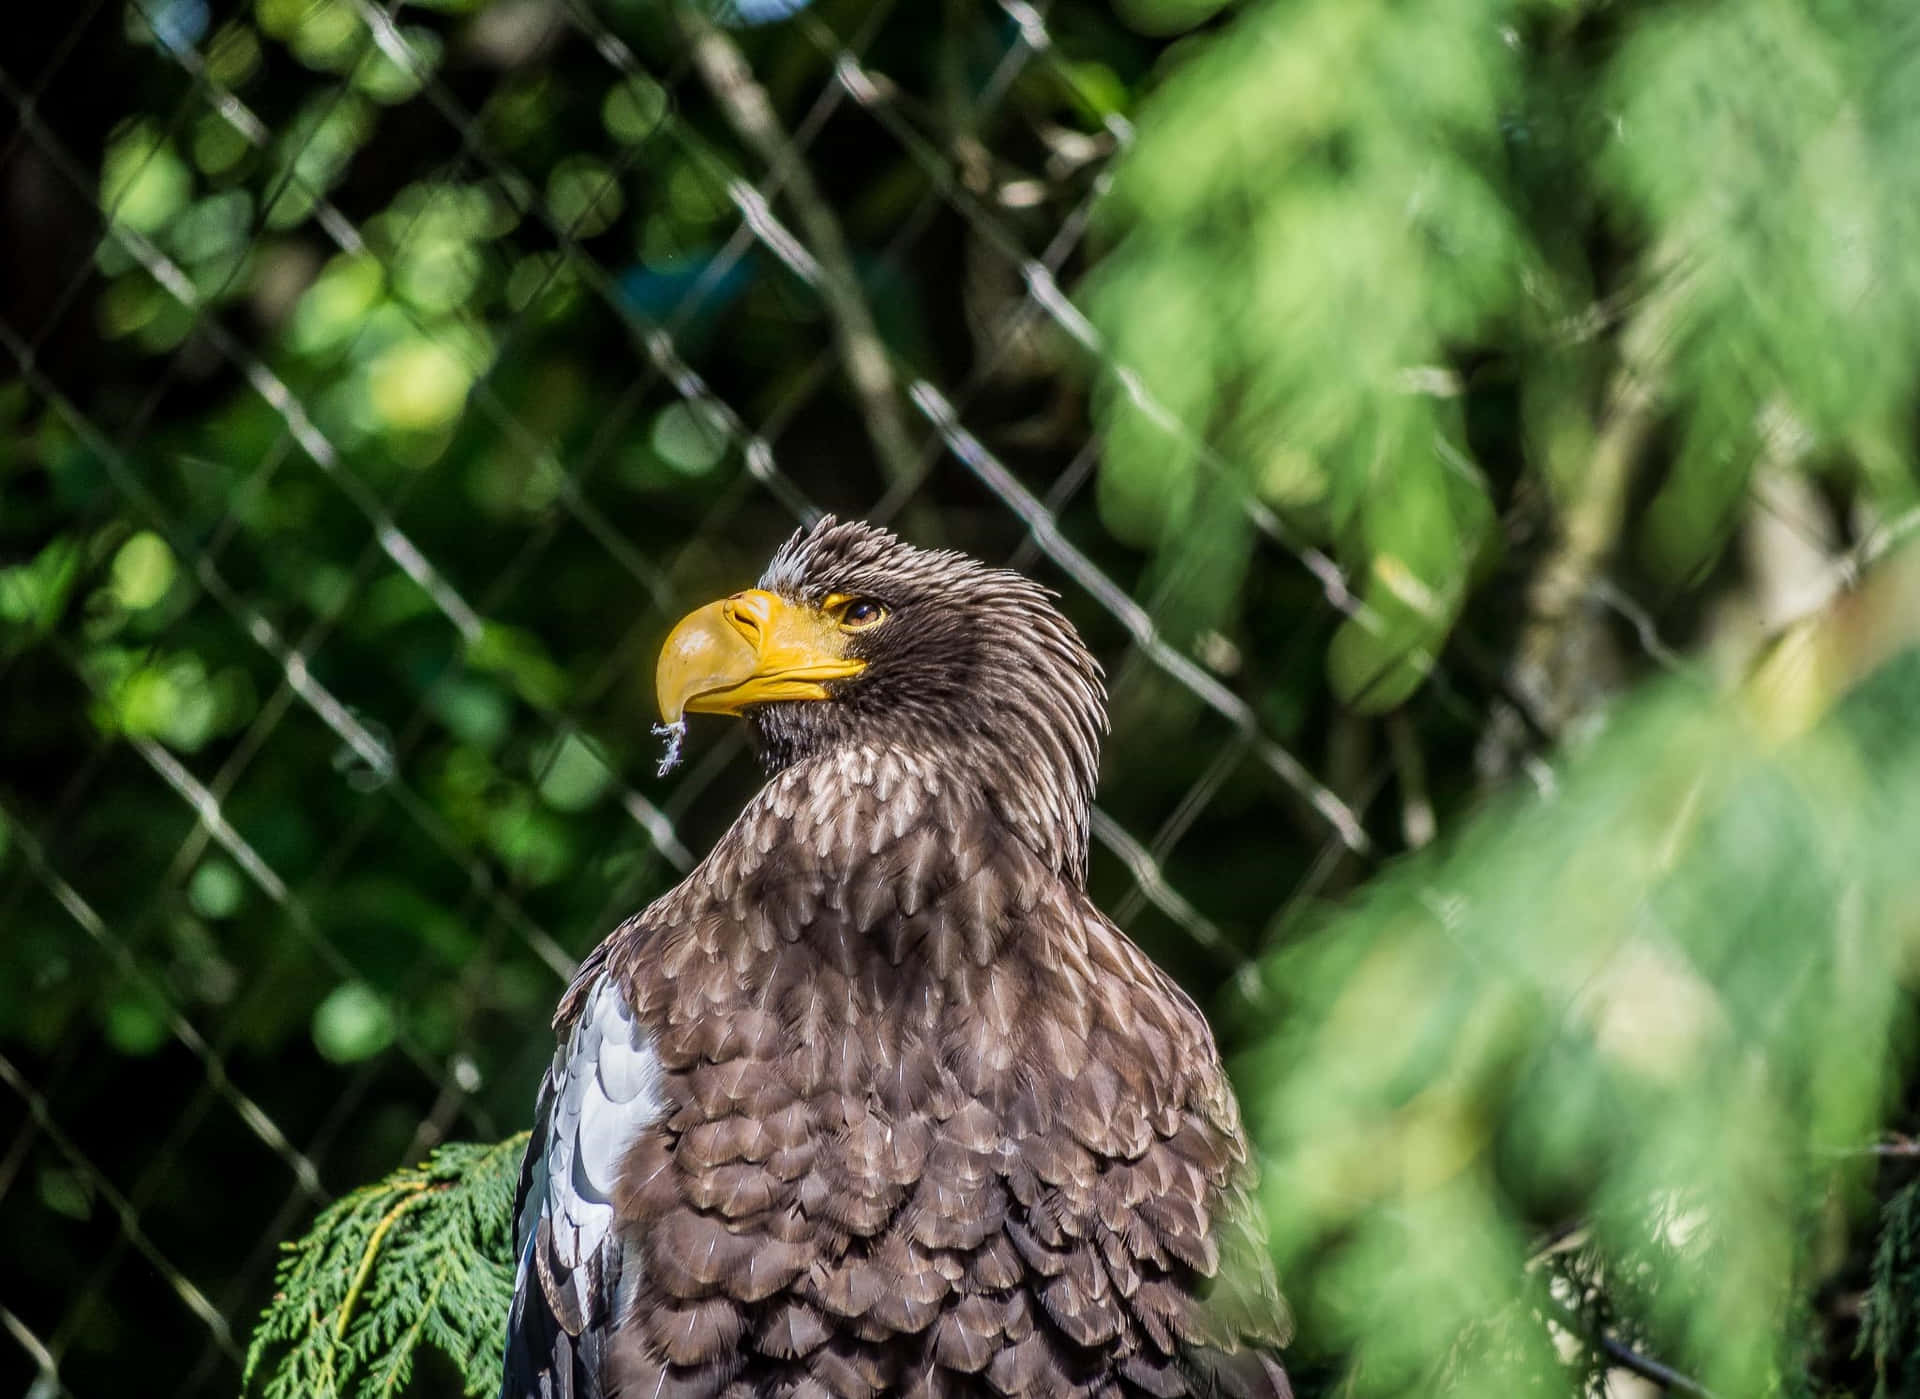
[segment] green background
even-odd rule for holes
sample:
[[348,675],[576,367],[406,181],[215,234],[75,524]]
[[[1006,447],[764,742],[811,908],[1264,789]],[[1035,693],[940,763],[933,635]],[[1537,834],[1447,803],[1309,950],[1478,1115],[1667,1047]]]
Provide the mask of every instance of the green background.
[[1364,0],[746,5],[686,11],[650,1],[111,0],[9,15],[0,61],[0,1308],[0,1372],[55,1392],[229,1393],[277,1253],[323,1203],[452,1139],[496,1140],[525,1125],[567,966],[697,860],[759,780],[735,729],[697,722],[681,769],[656,777],[651,661],[679,614],[750,580],[795,522],[825,508],[1023,568],[1059,590],[1114,691],[1091,879],[1098,900],[1213,1013],[1267,1157],[1267,1201],[1306,1392],[1570,1392],[1602,1384],[1625,1346],[1727,1393],[1920,1393],[1906,976],[1914,953],[1914,580],[1898,554],[1914,500],[1920,23],[1897,3],[1368,3]]

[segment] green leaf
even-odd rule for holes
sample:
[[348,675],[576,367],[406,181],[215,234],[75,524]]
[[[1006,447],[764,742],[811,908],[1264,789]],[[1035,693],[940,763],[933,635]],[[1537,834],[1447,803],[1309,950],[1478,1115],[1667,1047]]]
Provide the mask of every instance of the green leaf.
[[117,221],[141,233],[153,233],[166,226],[185,205],[192,191],[193,177],[190,170],[151,123],[136,120],[117,133],[103,158],[100,188],[100,205]]
[[1361,505],[1366,536],[1373,551],[1361,596],[1365,611],[1344,621],[1330,645],[1327,664],[1330,684],[1341,701],[1363,712],[1379,712],[1402,704],[1426,677],[1460,610],[1474,554],[1494,523],[1490,504],[1478,477],[1457,472],[1440,452],[1430,453],[1422,469],[1419,457],[1406,452],[1393,489],[1375,492]]
[[523,700],[541,710],[553,710],[563,703],[569,687],[565,672],[547,656],[544,646],[532,632],[490,621],[468,649],[466,660],[475,669],[501,675],[506,678]]
[[[1136,380],[1104,385],[1094,405],[1106,437],[1099,494],[1104,521],[1120,537],[1191,553],[1190,514],[1202,488],[1257,496],[1339,551],[1388,620],[1378,638],[1350,628],[1329,660],[1341,688],[1375,706],[1398,702],[1425,672],[1410,656],[1438,649],[1459,610],[1478,536],[1462,523],[1492,514],[1475,470],[1461,480],[1480,503],[1461,511],[1437,479],[1436,458],[1468,459],[1448,369],[1451,352],[1537,310],[1524,289],[1540,282],[1537,257],[1504,189],[1501,119],[1518,97],[1518,49],[1505,38],[1515,7],[1496,1],[1405,8],[1355,0],[1269,1],[1201,45],[1145,107],[1106,214],[1121,241],[1085,291],[1090,315]],[[1208,580],[1216,612],[1236,593]],[[1434,603],[1409,604],[1410,588]],[[1211,453],[1183,438],[1201,434]]]
[[81,551],[70,537],[60,536],[50,542],[29,562],[0,569],[0,620],[43,632],[51,628],[65,606],[80,572]]
[[534,762],[538,793],[547,804],[563,812],[582,812],[597,801],[615,778],[599,755],[577,733],[568,733],[546,749]]
[[421,1166],[406,1168],[327,1207],[304,1238],[285,1246],[275,1292],[250,1341],[242,1388],[266,1399],[383,1399],[404,1390],[421,1347],[437,1349],[457,1366],[467,1395],[491,1394],[499,1385],[506,1315],[513,1287],[512,1200],[527,1132],[497,1144],[446,1144]]
[[383,1050],[391,1043],[395,1032],[392,1012],[384,1000],[372,989],[359,983],[348,983],[338,987],[325,998],[315,1010],[312,1023],[313,1040],[323,1056],[336,1063],[353,1063],[369,1058]]
[[149,531],[143,531],[130,537],[116,553],[111,570],[113,595],[120,605],[130,610],[141,610],[152,606],[166,596],[177,574],[177,566],[171,550],[159,536]]
[[1911,154],[1920,144],[1920,106],[1911,99],[1920,73],[1920,17],[1911,6],[1870,1],[1812,6],[1788,0],[1723,0],[1713,4],[1649,7],[1612,64],[1604,97],[1613,134],[1598,171],[1644,233],[1652,276],[1683,274],[1689,285],[1674,332],[1674,376],[1686,410],[1719,423],[1731,417],[1750,423],[1770,406],[1782,407],[1831,443],[1881,436],[1905,417],[1920,358],[1920,269],[1911,253],[1920,239],[1920,176]]
[[1871,1354],[1878,1379],[1874,1396],[1908,1395],[1920,1387],[1920,1180],[1895,1193],[1883,1206],[1880,1237],[1873,1256],[1870,1283],[1862,1304],[1862,1322],[1857,1354]]
[[[1366,896],[1271,960],[1264,1051],[1241,1075],[1269,1162],[1265,1178],[1278,1259],[1317,1345],[1350,1357],[1353,1395],[1577,1393],[1538,1326],[1483,1354],[1470,1341],[1503,1316],[1537,1311],[1545,1281],[1526,1241],[1546,1219],[1583,1218],[1591,1229],[1576,1251],[1606,1284],[1611,1303],[1653,1352],[1721,1395],[1782,1393],[1798,1341],[1795,1294],[1824,1276],[1818,1239],[1862,1178],[1855,1144],[1870,1141],[1899,1064],[1916,877],[1907,851],[1920,806],[1920,750],[1909,719],[1920,691],[1920,651],[1893,660],[1816,727],[1783,744],[1759,694],[1742,703],[1675,680],[1615,709],[1596,741],[1557,764],[1550,794],[1509,796],[1440,844],[1377,879]],[[1910,1347],[1914,1323],[1904,1298],[1916,1269],[1910,1219],[1880,1269],[1885,1345]]]

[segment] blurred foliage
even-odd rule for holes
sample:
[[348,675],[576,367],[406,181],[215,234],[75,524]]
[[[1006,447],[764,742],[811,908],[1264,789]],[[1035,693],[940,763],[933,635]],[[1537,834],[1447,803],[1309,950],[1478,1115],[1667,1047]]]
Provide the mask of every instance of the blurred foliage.
[[[1917,1393],[1915,1156],[1872,1146],[1911,1131],[1912,675],[1913,591],[1822,620],[1813,663],[1762,645],[1872,555],[1913,494],[1919,18],[1894,0],[1461,0],[1055,0],[1043,53],[1024,48],[1024,6],[713,0],[718,19],[807,156],[899,377],[926,377],[1087,559],[1139,600],[1164,638],[1250,707],[1260,741],[1167,676],[959,462],[929,453],[905,523],[924,538],[1017,562],[1053,586],[1109,667],[1116,712],[1100,803],[1152,862],[1102,834],[1092,891],[1216,1015],[1267,1151],[1274,1236],[1299,1311],[1301,1393],[1598,1389],[1630,1345],[1729,1395]],[[483,1198],[505,1155],[453,1150],[329,1208],[272,1297],[273,1245],[329,1200],[457,1135],[495,1140],[525,1122],[565,967],[702,852],[758,780],[733,739],[696,727],[674,779],[655,779],[648,671],[679,612],[753,576],[805,500],[862,515],[902,484],[879,467],[822,298],[752,222],[804,227],[786,181],[743,145],[661,1],[126,0],[83,16],[38,6],[8,20],[4,101],[28,114],[0,167],[0,474],[0,1068],[44,1097],[57,1137],[22,1102],[0,1177],[0,1295],[80,1394],[123,1384],[127,1354],[193,1392],[232,1391],[238,1359],[180,1306],[194,1284],[237,1331],[270,1304],[258,1378],[293,1393],[330,1364],[337,1390],[404,1381],[411,1334],[477,1384],[491,1364],[505,1239]],[[1342,852],[1271,749],[1279,744],[1360,815],[1371,852]],[[415,1269],[443,1227],[468,1239],[457,1313],[420,1309]],[[1540,635],[1581,660],[1544,698],[1521,672]],[[1032,315],[1038,262],[1091,317]],[[459,1383],[435,1356],[414,1389]]]
[[1911,502],[1911,395],[1920,360],[1920,279],[1909,257],[1920,209],[1909,150],[1920,137],[1920,14],[1901,4],[1800,5],[1769,2],[1650,13],[1602,77],[1619,125],[1596,157],[1598,179],[1646,245],[1652,275],[1676,276],[1686,286],[1669,356],[1681,447],[1646,521],[1653,560],[1674,573],[1702,566],[1733,518],[1770,415],[1787,414],[1808,435],[1802,453],[1867,475],[1879,496],[1897,505]]
[[[1546,1326],[1532,1322],[1499,1346],[1458,1348],[1458,1339],[1495,1318],[1584,1310],[1596,1285],[1665,1359],[1719,1394],[1817,1393],[1807,1369],[1819,1341],[1806,1300],[1837,1265],[1874,1180],[1873,1142],[1911,1042],[1910,1006],[1900,984],[1920,951],[1920,893],[1910,851],[1920,764],[1910,719],[1920,701],[1920,654],[1910,653],[1875,676],[1814,731],[1781,741],[1766,691],[1732,704],[1687,682],[1664,686],[1611,714],[1604,732],[1559,767],[1552,796],[1510,797],[1423,858],[1402,864],[1348,909],[1268,964],[1279,1030],[1247,1067],[1251,1108],[1270,1153],[1269,1210],[1309,1343],[1351,1356],[1354,1394],[1532,1392],[1566,1371]],[[1896,1203],[1876,1280],[1878,1337],[1902,1334],[1912,1224]],[[1585,1222],[1564,1259],[1541,1246],[1569,1218]]]
[[1516,0],[1406,8],[1345,0],[1253,4],[1196,48],[1146,104],[1107,217],[1119,245],[1100,267],[1090,301],[1094,319],[1143,385],[1103,384],[1103,520],[1124,538],[1164,548],[1163,568],[1190,628],[1228,613],[1244,572],[1245,546],[1222,545],[1212,567],[1188,567],[1184,542],[1195,527],[1247,539],[1246,495],[1277,510],[1301,537],[1329,543],[1358,578],[1367,613],[1345,622],[1327,652],[1328,682],[1340,697],[1370,711],[1398,706],[1417,686],[1495,561],[1494,496],[1510,445],[1471,423],[1475,386],[1497,378],[1515,385],[1533,467],[1576,518],[1611,374],[1652,379],[1675,442],[1638,526],[1655,576],[1679,580],[1709,567],[1726,540],[1768,435],[1790,438],[1789,456],[1830,473],[1865,478],[1886,507],[1913,499],[1909,454],[1920,288],[1912,261],[1920,19],[1908,4],[1775,1],[1595,7]]
[[1876,1379],[1874,1396],[1908,1396],[1920,1391],[1920,1314],[1915,1311],[1920,1298],[1920,1181],[1903,1186],[1884,1206],[1881,1236],[1873,1257],[1871,1287],[1863,1302],[1864,1320],[1860,1349],[1871,1354]]
[[[1348,622],[1335,637],[1327,664],[1337,694],[1376,709],[1403,702],[1462,607],[1475,555],[1491,540],[1492,504],[1466,447],[1457,397],[1422,386],[1454,349],[1488,338],[1497,326],[1517,335],[1552,309],[1522,295],[1541,283],[1525,231],[1498,167],[1500,118],[1519,98],[1521,53],[1499,39],[1513,5],[1469,3],[1413,9],[1313,0],[1253,7],[1185,64],[1155,96],[1118,180],[1113,218],[1127,235],[1100,269],[1091,307],[1120,360],[1137,370],[1158,407],[1210,434],[1195,442],[1116,386],[1104,393],[1103,519],[1127,539],[1174,546],[1198,527],[1245,536],[1244,491],[1302,517],[1313,533],[1339,540],[1367,578],[1361,594],[1378,623]],[[1207,619],[1223,609],[1240,584],[1232,547],[1219,548],[1223,565],[1191,575],[1189,606]]]

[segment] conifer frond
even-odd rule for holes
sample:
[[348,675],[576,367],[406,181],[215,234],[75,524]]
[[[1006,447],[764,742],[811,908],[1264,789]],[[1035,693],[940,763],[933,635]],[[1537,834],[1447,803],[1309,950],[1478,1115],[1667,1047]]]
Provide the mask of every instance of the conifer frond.
[[249,1348],[242,1390],[271,1399],[382,1399],[405,1391],[421,1346],[439,1350],[453,1362],[469,1395],[488,1393],[499,1383],[505,1318],[512,1291],[512,1204],[515,1180],[528,1135],[523,1132],[496,1144],[446,1144],[423,1164],[403,1169],[328,1206],[305,1237],[285,1245],[274,1297],[263,1314]]
[[[1292,526],[1336,546],[1361,583],[1370,617],[1342,628],[1328,655],[1329,680],[1342,700],[1371,711],[1394,707],[1416,688],[1465,598],[1470,570],[1492,527],[1492,507],[1469,444],[1448,353],[1502,324],[1521,325],[1559,312],[1541,299],[1540,257],[1505,184],[1501,123],[1521,101],[1519,51],[1503,38],[1517,7],[1500,0],[1414,8],[1379,23],[1358,23],[1351,0],[1249,6],[1228,32],[1201,47],[1148,102],[1105,215],[1122,239],[1082,292],[1092,320],[1159,407],[1147,407],[1121,384],[1103,384],[1095,405],[1104,431],[1098,506],[1114,534],[1164,550],[1158,602],[1176,632],[1229,606],[1246,560],[1244,491],[1285,513]],[[1207,469],[1190,431],[1169,430],[1170,420],[1202,432],[1219,469]],[[1198,533],[1212,541],[1208,552],[1176,547]]]
[[1871,1355],[1876,1376],[1875,1399],[1889,1399],[1920,1394],[1920,1181],[1915,1181],[1891,1197],[1883,1207],[1880,1232],[1872,1265],[1870,1284],[1863,1302],[1859,1352]]

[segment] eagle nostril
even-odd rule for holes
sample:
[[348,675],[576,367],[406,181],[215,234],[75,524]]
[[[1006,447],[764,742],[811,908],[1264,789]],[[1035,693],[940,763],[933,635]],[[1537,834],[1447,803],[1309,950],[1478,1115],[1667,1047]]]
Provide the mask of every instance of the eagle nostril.
[[726,598],[723,615],[752,641],[757,643],[764,629],[765,620],[762,608],[756,605],[757,600],[745,591]]

